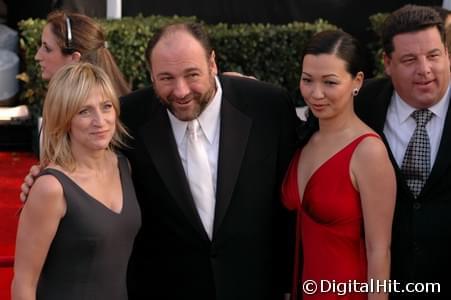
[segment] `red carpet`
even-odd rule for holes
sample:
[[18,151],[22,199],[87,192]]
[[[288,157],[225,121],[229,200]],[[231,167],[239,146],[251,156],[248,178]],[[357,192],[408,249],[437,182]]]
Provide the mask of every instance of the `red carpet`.
[[[21,205],[19,198],[20,186],[31,165],[36,164],[37,160],[34,154],[23,152],[0,152],[0,258],[6,256],[10,256],[14,255],[14,248],[18,216],[17,213]],[[10,287],[12,275],[12,268],[5,268],[0,266],[0,299],[5,300],[10,299]]]

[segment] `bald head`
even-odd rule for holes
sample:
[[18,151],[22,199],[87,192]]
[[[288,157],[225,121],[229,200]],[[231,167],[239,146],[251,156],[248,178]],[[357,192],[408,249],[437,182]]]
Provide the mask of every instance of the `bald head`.
[[211,55],[213,50],[207,33],[205,29],[201,24],[197,23],[177,23],[164,26],[155,32],[148,44],[145,54],[146,60],[148,64],[150,71],[152,64],[152,54],[156,46],[161,42],[170,42],[175,40],[174,36],[181,33],[184,33],[189,35],[198,42],[203,49],[205,54],[205,58],[209,59]]

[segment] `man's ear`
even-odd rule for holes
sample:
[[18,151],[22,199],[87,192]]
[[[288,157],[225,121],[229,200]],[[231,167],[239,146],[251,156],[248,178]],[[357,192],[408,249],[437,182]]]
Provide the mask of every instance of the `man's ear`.
[[217,66],[215,60],[215,53],[213,49],[212,51],[209,58],[209,67],[211,72],[215,77],[218,73],[218,71]]
[[390,76],[391,72],[391,66],[392,60],[390,56],[385,52],[384,51],[383,56],[384,67],[386,75]]

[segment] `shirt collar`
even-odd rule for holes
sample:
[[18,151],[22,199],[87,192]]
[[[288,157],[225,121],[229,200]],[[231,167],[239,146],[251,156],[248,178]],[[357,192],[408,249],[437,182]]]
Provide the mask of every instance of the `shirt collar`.
[[[215,135],[219,126],[222,92],[222,88],[219,80],[217,76],[215,76],[216,92],[210,102],[206,107],[202,113],[197,118],[199,122],[201,128],[205,136],[210,144],[214,142]],[[171,123],[175,139],[178,146],[181,144],[186,132],[188,122],[179,120],[168,110],[167,111],[168,115]]]
[[[394,95],[394,99],[395,109],[396,115],[400,124],[406,122],[414,111],[418,109],[411,106],[399,96],[399,95],[395,90]],[[446,116],[446,111],[448,106],[450,90],[450,86],[448,86],[447,90],[442,99],[432,106],[427,109],[433,112],[434,116],[438,117],[443,120]]]

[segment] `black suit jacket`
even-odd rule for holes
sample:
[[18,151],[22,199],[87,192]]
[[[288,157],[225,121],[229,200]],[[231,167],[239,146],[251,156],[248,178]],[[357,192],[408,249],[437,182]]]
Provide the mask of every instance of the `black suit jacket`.
[[290,285],[292,249],[288,250],[294,226],[279,200],[280,184],[295,147],[295,128],[297,120],[294,109],[287,94],[283,90],[258,81],[239,78],[220,77],[223,93],[221,108],[221,121],[216,202],[213,241],[208,240],[192,198],[166,110],[157,99],[150,88],[135,92],[122,99],[122,119],[133,137],[129,149],[125,151],[131,163],[134,183],[142,211],[142,228],[136,240],[129,268],[129,291],[131,299],[190,299],[205,300],[273,299],[280,293],[281,281],[285,281],[288,290]]
[[[410,282],[441,282],[441,297],[449,299],[451,292],[451,154],[451,119],[450,110],[448,110],[437,156],[428,179],[420,195],[415,199],[411,193],[390,151],[391,159],[396,172],[397,182],[397,196],[392,235],[392,279],[403,280]],[[388,107],[393,93],[393,86],[388,78],[368,80],[361,90],[355,103],[357,114],[371,127],[382,136]],[[437,296],[433,294],[422,294],[428,299]],[[413,298],[413,294],[406,294],[407,299]],[[392,294],[397,297],[402,294]],[[388,150],[390,149],[385,139]]]

